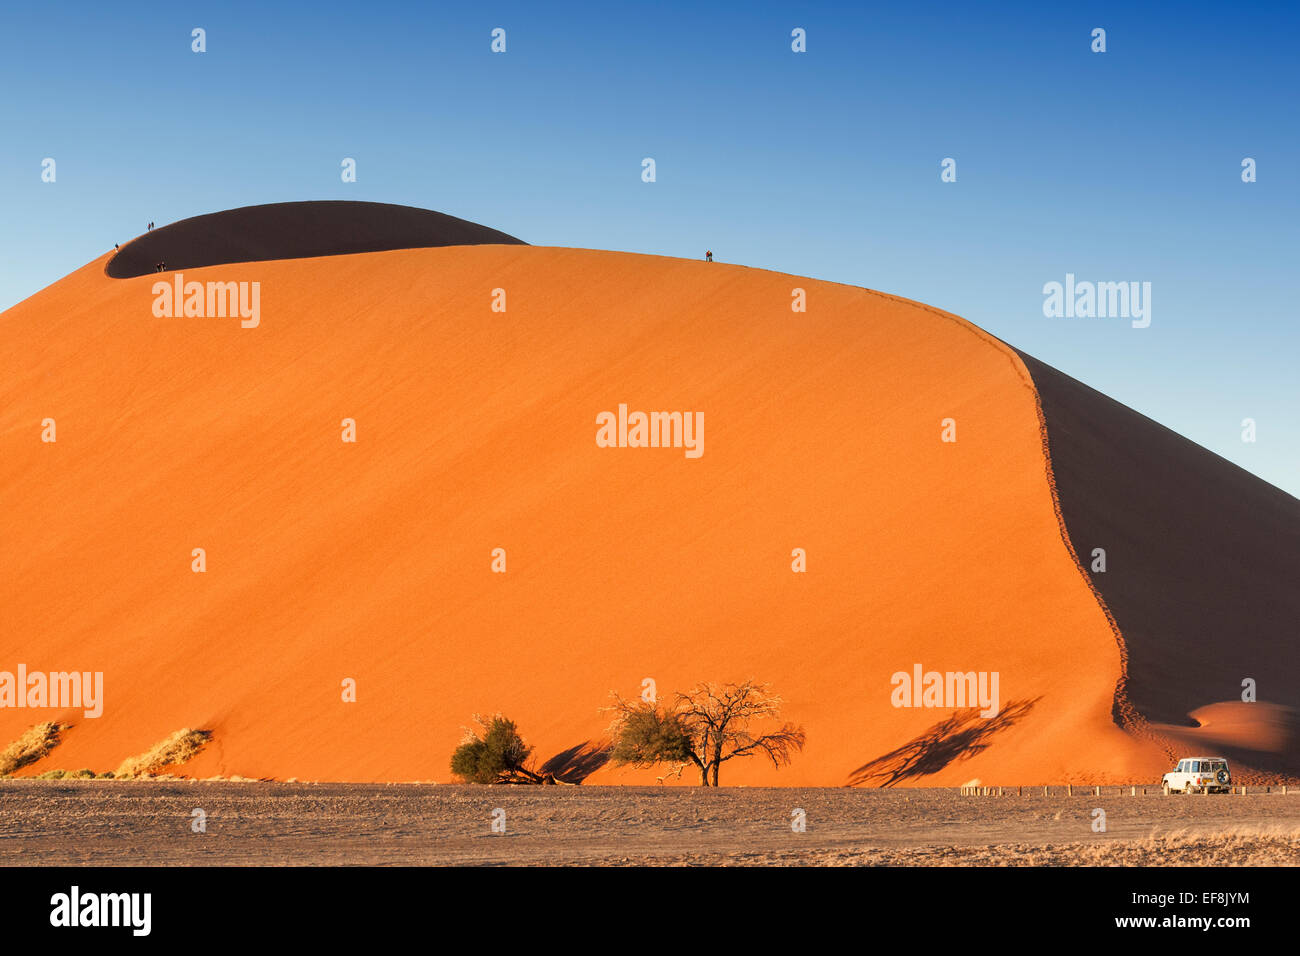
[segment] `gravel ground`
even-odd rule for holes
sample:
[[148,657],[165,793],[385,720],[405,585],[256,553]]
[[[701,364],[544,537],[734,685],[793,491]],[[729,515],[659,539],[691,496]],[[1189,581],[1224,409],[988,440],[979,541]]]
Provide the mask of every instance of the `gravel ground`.
[[[1300,794],[1162,796],[1153,786],[1145,796],[1109,786],[1100,797],[1087,792],[963,797],[956,789],[826,789],[657,787],[488,787],[412,784],[373,785],[211,781],[62,781],[0,780],[0,865],[96,864],[101,865],[530,865],[563,864],[638,865],[1017,865],[1207,865],[1300,864]],[[793,832],[790,814],[797,808],[805,812],[806,832]],[[493,810],[505,810],[506,833],[491,832]],[[196,807],[206,813],[206,832],[193,832]],[[1096,808],[1105,811],[1106,832],[1092,831]]]

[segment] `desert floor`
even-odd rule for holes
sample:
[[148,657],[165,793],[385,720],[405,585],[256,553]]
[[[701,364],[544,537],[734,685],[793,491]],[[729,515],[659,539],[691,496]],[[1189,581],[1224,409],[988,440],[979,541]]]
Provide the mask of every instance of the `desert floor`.
[[[1300,864],[1300,793],[1164,796],[1150,785],[1146,796],[1109,786],[1099,797],[1086,792],[992,796],[963,796],[955,789],[742,788],[488,787],[413,784],[381,785],[205,781],[15,781],[0,782],[0,865],[546,865],[1223,865]],[[506,834],[494,834],[489,827],[496,808],[505,810]],[[793,832],[789,821],[795,808],[806,811],[806,832]],[[1091,829],[1096,807],[1106,812],[1106,832]],[[194,809],[206,813],[206,832],[193,832]]]

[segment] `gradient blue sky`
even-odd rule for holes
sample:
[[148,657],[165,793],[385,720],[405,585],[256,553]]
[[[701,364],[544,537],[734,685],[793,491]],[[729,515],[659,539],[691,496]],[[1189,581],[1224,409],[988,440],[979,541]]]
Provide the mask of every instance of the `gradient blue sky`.
[[[6,4],[0,22],[0,310],[25,298],[145,227],[234,206],[300,199],[364,199],[429,207],[501,229],[534,244],[591,247],[728,261],[891,291],[953,312],[1300,496],[1300,333],[1297,329],[1300,6],[1293,4],[748,4],[128,3]],[[1082,279],[1152,282],[1152,326],[1138,331],[1125,320],[1044,318],[1042,285],[1070,272]],[[491,28],[507,29],[508,53],[489,52]],[[358,159],[358,183],[340,182],[342,157]],[[941,158],[957,159],[958,182],[940,183]],[[190,30],[207,29],[208,53],[191,53]],[[790,30],[807,29],[808,53],[791,53]],[[42,158],[57,159],[58,183],[40,182]],[[1258,183],[1241,183],[1240,161],[1257,159]],[[1092,28],[1107,29],[1107,53],[1090,52]],[[644,156],[657,159],[658,182],[641,183]],[[1257,420],[1258,442],[1242,443],[1241,420]]]

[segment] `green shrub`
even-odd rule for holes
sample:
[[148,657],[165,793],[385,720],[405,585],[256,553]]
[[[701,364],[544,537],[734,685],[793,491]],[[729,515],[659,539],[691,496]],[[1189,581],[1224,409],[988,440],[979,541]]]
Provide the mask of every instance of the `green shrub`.
[[478,730],[468,730],[465,738],[452,755],[451,772],[469,783],[489,784],[501,781],[540,782],[541,777],[524,766],[532,751],[518,733],[515,722],[498,714],[486,719],[475,715]]

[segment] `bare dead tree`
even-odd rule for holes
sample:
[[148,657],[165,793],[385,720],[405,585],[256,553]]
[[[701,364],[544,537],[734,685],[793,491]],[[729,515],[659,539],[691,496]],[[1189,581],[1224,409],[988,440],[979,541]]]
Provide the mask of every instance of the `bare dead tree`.
[[677,693],[667,707],[642,701],[630,702],[614,693],[612,709],[616,716],[610,732],[615,742],[611,757],[615,762],[637,766],[650,766],[662,763],[680,763],[677,773],[689,762],[700,771],[702,786],[719,786],[720,765],[732,759],[761,755],[770,760],[776,769],[789,763],[794,753],[802,749],[807,738],[803,728],[787,722],[768,733],[751,732],[751,723],[779,719],[782,701],[767,685],[751,679],[736,683],[702,683],[686,693]]

